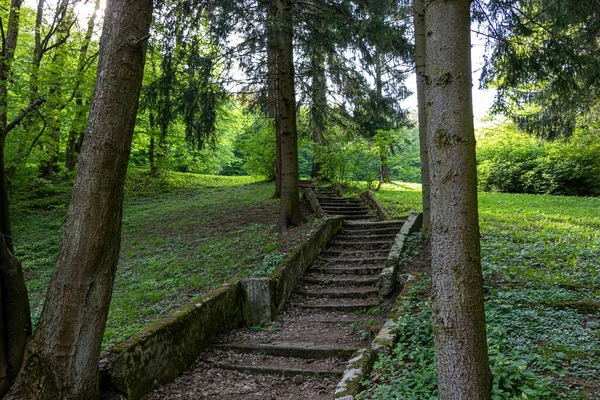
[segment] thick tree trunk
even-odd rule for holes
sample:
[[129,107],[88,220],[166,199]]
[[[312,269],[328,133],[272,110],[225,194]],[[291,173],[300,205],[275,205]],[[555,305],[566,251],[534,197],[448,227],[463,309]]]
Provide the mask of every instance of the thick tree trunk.
[[277,65],[277,88],[281,97],[278,103],[278,117],[281,128],[281,215],[276,230],[285,231],[289,226],[302,224],[303,218],[300,210],[298,172],[298,153],[294,77],[293,54],[293,32],[290,11],[291,5],[289,0],[275,0],[277,15],[276,25],[277,29],[278,50]]
[[96,399],[98,392],[98,366],[101,344],[112,291],[120,244],[123,190],[142,78],[146,46],[152,11],[152,0],[111,0],[107,2],[96,85],[86,134],[63,235],[62,243],[38,327],[28,343],[23,368],[7,397],[8,400],[27,399]]
[[267,111],[268,117],[273,119],[274,123],[276,152],[275,169],[275,191],[272,198],[281,198],[281,126],[279,116],[279,108],[281,101],[280,91],[278,89],[278,69],[278,60],[280,56],[276,34],[277,30],[275,23],[277,16],[276,8],[273,0],[268,0],[263,3],[266,13],[267,54],[267,84],[268,98]]
[[425,4],[424,0],[413,0],[413,16],[415,36],[415,59],[417,83],[418,119],[422,187],[423,220],[422,231],[423,239],[427,241],[430,239],[431,233],[430,198],[430,188],[429,165],[427,139],[427,106],[425,100],[425,76],[426,54],[425,17]]
[[327,107],[326,91],[327,92],[325,68],[323,53],[315,49],[311,55],[312,79],[312,91],[311,95],[312,101],[311,111],[313,155],[311,178],[315,178],[319,176],[320,164],[315,159],[315,151],[324,138],[325,124],[325,114]]
[[479,238],[475,146],[472,107],[472,87],[470,51],[470,0],[427,0],[425,17],[427,37],[426,48],[427,66],[426,102],[429,106],[427,116],[431,188],[432,249],[433,307],[433,323],[437,363],[439,396],[440,400],[455,399],[490,400],[492,378],[488,363]]

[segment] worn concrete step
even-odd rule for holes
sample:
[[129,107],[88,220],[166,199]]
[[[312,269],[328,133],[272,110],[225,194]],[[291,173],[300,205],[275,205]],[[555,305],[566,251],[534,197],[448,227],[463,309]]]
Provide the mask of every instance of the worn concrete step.
[[218,362],[213,365],[222,369],[239,371],[248,374],[254,374],[271,375],[292,377],[299,376],[307,376],[319,378],[324,378],[329,377],[334,378],[338,378],[342,376],[345,369],[344,363],[340,361],[336,364],[328,364],[320,362],[322,360],[307,360],[294,358],[282,357],[282,361],[278,363],[267,362],[263,364],[254,362],[242,363],[238,363]]
[[360,348],[359,346],[345,345],[327,345],[311,343],[293,342],[284,342],[262,343],[247,341],[235,342],[215,345],[216,348],[246,354],[254,354],[284,357],[289,357],[309,359],[339,358],[345,360],[349,359],[352,354]]
[[373,249],[367,250],[357,249],[350,247],[341,249],[339,248],[330,248],[323,250],[320,254],[322,258],[344,258],[367,259],[385,257],[386,259],[390,249]]
[[357,216],[352,215],[350,216],[344,216],[345,220],[375,220],[377,217],[375,215]]
[[345,203],[333,204],[321,204],[322,209],[328,209],[332,208],[348,210],[362,210],[366,209],[368,210],[369,208],[360,203],[349,203],[343,202]]
[[358,257],[328,257],[320,256],[319,259],[327,263],[334,263],[346,265],[355,264],[374,264],[385,263],[387,260],[387,256],[374,256],[362,258]]
[[379,290],[377,286],[352,287],[340,288],[325,288],[317,286],[305,286],[296,290],[296,293],[307,297],[318,298],[337,299],[341,298],[352,299],[363,299],[378,296]]
[[348,210],[339,208],[332,208],[322,207],[322,209],[325,213],[330,214],[338,214],[348,216],[365,216],[369,215],[370,211],[370,210],[366,209],[352,210]]
[[331,204],[329,205],[342,204],[363,205],[363,203],[360,199],[354,198],[342,198],[330,196],[322,196],[316,195],[317,199],[321,205]]
[[374,229],[395,228],[399,231],[404,224],[404,220],[395,220],[391,221],[374,221],[370,222],[350,221],[345,221],[343,224],[343,228],[346,230],[359,230]]
[[369,239],[361,240],[337,240],[335,239],[329,242],[330,248],[345,248],[372,249],[388,249],[393,245],[393,240],[380,240],[376,239],[368,240]]
[[351,312],[367,310],[371,308],[379,306],[380,302],[376,297],[371,299],[344,299],[308,300],[297,305],[297,306],[301,308],[328,311],[332,311]]
[[376,264],[374,265],[352,265],[330,266],[316,266],[312,267],[309,271],[315,273],[337,275],[379,275],[384,266],[383,264]]
[[318,285],[326,287],[346,287],[369,286],[376,286],[379,280],[378,276],[351,275],[335,276],[328,274],[315,274],[311,273],[304,276],[301,281],[303,284]]
[[357,229],[347,229],[343,228],[337,236],[336,234],[336,238],[338,238],[338,235],[347,236],[345,237],[352,236],[377,235],[397,235],[401,229],[395,227],[387,228],[382,228]]
[[390,240],[388,241],[393,241],[397,235],[395,234],[354,234],[338,233],[334,238],[334,240],[355,241],[364,241],[373,240],[375,241],[380,240],[384,241]]

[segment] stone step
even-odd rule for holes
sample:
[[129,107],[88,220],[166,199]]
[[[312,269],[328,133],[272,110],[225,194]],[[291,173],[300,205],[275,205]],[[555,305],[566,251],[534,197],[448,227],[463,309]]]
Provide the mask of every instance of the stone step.
[[345,360],[349,359],[352,355],[360,347],[349,345],[325,345],[312,343],[292,342],[284,342],[262,343],[247,341],[240,341],[238,342],[214,345],[217,349],[232,351],[244,354],[258,354],[281,357],[288,357],[310,359],[339,358]]
[[363,203],[360,199],[354,198],[342,198],[330,196],[322,196],[316,195],[317,199],[321,205],[332,204],[336,204],[363,205]]
[[359,216],[351,215],[349,216],[344,216],[345,220],[372,220],[376,219],[376,217],[375,215],[371,215]]
[[379,258],[384,257],[386,260],[390,249],[384,249],[362,250],[349,247],[344,249],[329,248],[321,252],[321,258],[345,258],[364,259]]
[[308,270],[312,273],[328,274],[335,275],[379,275],[384,267],[383,263],[376,265],[351,265],[345,266],[315,266]]
[[315,300],[308,300],[297,305],[298,307],[308,309],[327,311],[331,311],[352,312],[366,310],[370,308],[380,306],[379,298],[374,298],[372,299],[337,299]]
[[335,239],[329,242],[330,248],[343,248],[352,247],[366,249],[388,249],[393,245],[393,240],[367,240],[369,239],[357,241],[351,240],[337,240]]
[[360,230],[377,229],[394,228],[400,230],[404,223],[404,221],[399,221],[394,220],[392,221],[377,221],[369,222],[347,221],[343,222],[343,229],[348,230]]
[[305,296],[315,298],[340,299],[340,298],[353,299],[363,299],[371,297],[378,296],[379,291],[378,287],[368,286],[363,287],[331,288],[325,288],[317,286],[304,286],[306,287],[296,289],[296,293]]
[[349,229],[343,228],[336,237],[336,238],[340,235],[354,236],[373,235],[377,235],[381,234],[386,235],[397,235],[401,229],[394,227],[389,228],[385,227],[383,228],[378,228],[356,229]]
[[371,210],[365,209],[357,210],[353,210],[337,209],[322,207],[322,209],[325,213],[330,214],[336,214],[348,216],[365,216],[369,215],[370,211]]
[[336,208],[340,209],[349,210],[362,210],[366,209],[369,210],[369,208],[360,203],[342,203],[338,204],[321,204],[321,207],[324,209]]
[[345,265],[354,264],[376,264],[385,263],[387,260],[387,256],[374,256],[362,258],[358,257],[349,258],[341,257],[328,257],[320,256],[319,259],[325,262],[329,263],[333,263]]
[[270,375],[284,376],[288,377],[305,376],[320,378],[340,378],[343,374],[345,370],[345,366],[343,364],[335,367],[323,366],[318,365],[314,362],[305,362],[305,365],[292,366],[284,365],[275,366],[269,365],[244,364],[218,363],[214,364],[216,367],[227,370],[234,370],[247,374]]
[[334,240],[360,241],[373,240],[387,240],[392,241],[396,238],[397,234],[393,233],[373,234],[354,234],[338,233],[334,238]]
[[303,284],[318,285],[325,287],[345,287],[368,286],[376,286],[379,280],[379,276],[350,275],[338,276],[334,276],[327,274],[317,274],[311,273],[304,276],[301,281]]

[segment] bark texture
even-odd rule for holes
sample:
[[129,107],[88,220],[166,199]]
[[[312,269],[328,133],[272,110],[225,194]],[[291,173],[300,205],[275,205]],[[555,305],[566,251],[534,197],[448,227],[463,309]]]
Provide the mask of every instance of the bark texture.
[[415,36],[415,57],[417,88],[418,112],[418,121],[420,148],[421,174],[422,184],[423,222],[422,228],[422,232],[424,240],[429,241],[431,234],[430,195],[430,188],[429,165],[427,139],[427,107],[425,99],[425,85],[426,47],[425,24],[425,4],[424,0],[413,0],[413,17]]
[[316,148],[323,141],[325,129],[325,116],[327,108],[327,100],[326,96],[327,90],[327,85],[325,69],[325,62],[323,52],[319,48],[312,50],[311,59],[312,81],[311,95],[312,103],[310,113],[311,111],[313,153],[313,157],[311,173],[311,178],[318,178],[321,165],[316,161],[314,156]]
[[277,117],[280,125],[281,167],[281,215],[276,230],[285,231],[289,226],[302,224],[303,220],[300,209],[298,173],[298,153],[296,115],[296,107],[294,81],[293,48],[293,34],[290,10],[292,5],[289,0],[275,0],[277,18],[275,22],[278,53],[277,62],[277,88],[280,98]]
[[95,399],[98,393],[98,365],[102,338],[112,291],[120,244],[123,189],[142,80],[146,45],[152,12],[152,0],[108,0],[106,8],[96,86],[85,138],[59,254],[38,327],[27,345],[23,368],[7,397],[8,400],[25,399]]
[[12,227],[10,213],[9,183],[7,177],[5,162],[5,141],[8,131],[16,126],[26,115],[25,111],[9,124],[7,112],[8,106],[8,85],[11,74],[11,64],[13,60],[18,38],[20,10],[23,0],[11,0],[10,5],[9,17],[6,30],[2,35],[2,53],[0,59],[0,397],[8,390],[21,364],[23,355],[23,345],[30,333],[30,321],[29,304],[21,266],[12,254],[13,248]]
[[432,258],[433,294],[433,323],[437,363],[439,396],[440,400],[455,399],[490,399],[492,379],[488,364],[479,238],[475,146],[472,107],[472,85],[470,57],[470,0],[426,0],[425,24],[426,28],[426,68],[427,84],[426,89],[429,161],[431,182]]

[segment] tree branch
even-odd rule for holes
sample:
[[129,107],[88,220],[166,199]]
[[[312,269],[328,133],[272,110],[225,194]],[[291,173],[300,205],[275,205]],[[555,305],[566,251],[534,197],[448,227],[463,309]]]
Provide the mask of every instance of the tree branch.
[[9,123],[6,126],[1,132],[4,137],[13,129],[18,126],[28,113],[36,109],[47,100],[44,97],[40,97],[32,102],[26,107]]

